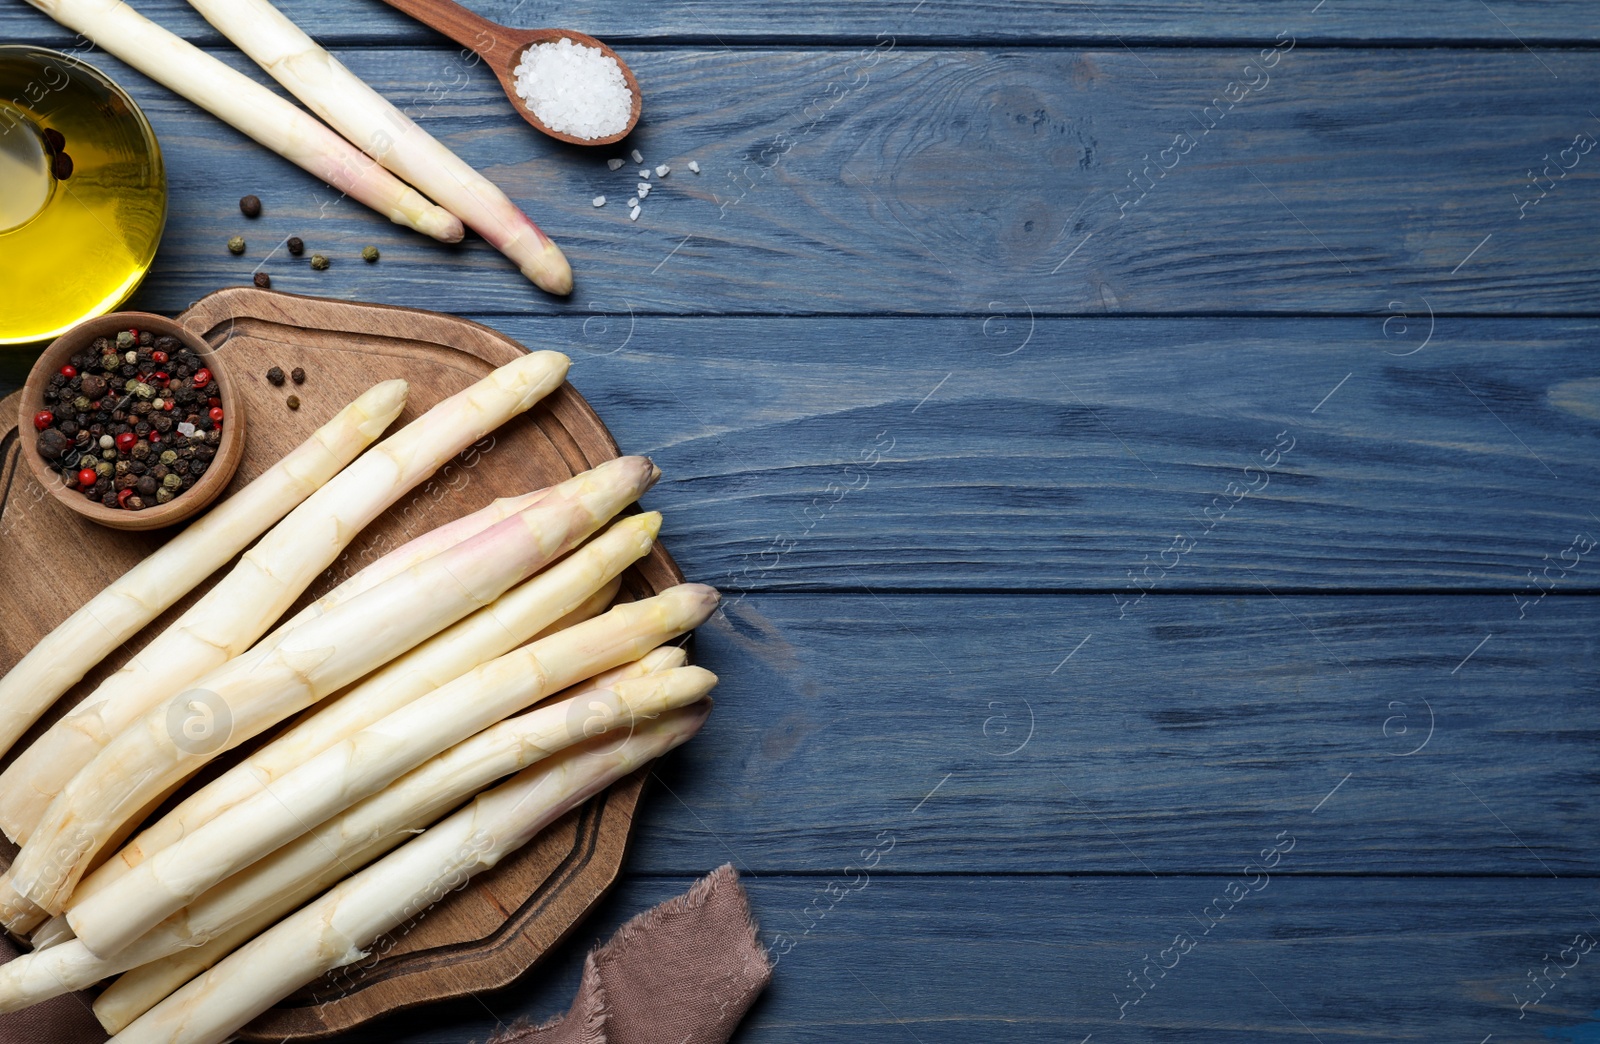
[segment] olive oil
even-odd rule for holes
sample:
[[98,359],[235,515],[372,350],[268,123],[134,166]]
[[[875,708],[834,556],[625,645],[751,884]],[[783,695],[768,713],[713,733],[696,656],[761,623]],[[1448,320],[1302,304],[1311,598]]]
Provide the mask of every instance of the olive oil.
[[115,309],[138,285],[150,266],[166,220],[165,176],[158,145],[144,116],[122,91],[92,67],[66,54],[27,46],[0,46],[0,345],[46,341],[86,318]]

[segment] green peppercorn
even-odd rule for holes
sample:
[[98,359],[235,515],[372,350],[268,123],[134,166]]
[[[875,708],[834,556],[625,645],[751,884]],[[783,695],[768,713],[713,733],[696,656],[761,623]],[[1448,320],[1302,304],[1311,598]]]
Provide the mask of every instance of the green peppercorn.
[[132,389],[134,395],[141,400],[149,400],[153,398],[154,394],[154,389],[151,385],[143,383],[136,383],[136,387]]
[[172,501],[175,496],[171,490],[163,487],[157,490],[156,497],[157,504],[166,504]]
[[310,264],[313,270],[322,271],[328,269],[330,265],[330,261],[325,255],[319,254],[313,254]]
[[362,259],[368,263],[376,263],[380,258],[380,251],[374,246],[368,245],[361,252]]
[[[110,462],[115,461],[117,457],[117,451],[113,448],[100,450],[100,454],[104,462]],[[106,474],[111,473],[108,469]],[[102,465],[109,467],[108,465]]]
[[181,475],[175,474],[168,474],[162,481],[163,488],[175,491],[182,486],[182,481]]
[[298,397],[299,396],[291,395],[287,398],[286,403],[287,407],[292,411],[296,411],[301,407],[301,402]]
[[241,255],[246,251],[246,242],[242,236],[234,236],[228,240],[227,247],[230,253],[236,256]]
[[74,401],[74,406],[80,411],[87,411],[91,404],[89,399],[85,396],[79,395]]
[[129,331],[125,330],[119,332],[116,336],[116,342],[118,350],[125,350],[135,344],[133,334]]
[[160,463],[169,467],[178,460],[178,455],[176,451],[169,449],[161,453],[159,459]]
[[99,368],[103,371],[114,371],[119,365],[119,361],[117,356],[108,352],[100,357],[99,364]]
[[103,477],[111,476],[114,472],[114,466],[109,462],[104,460],[95,465],[95,473]]
[[124,392],[131,393],[135,392],[140,382],[135,378],[131,378],[124,382],[123,388]]

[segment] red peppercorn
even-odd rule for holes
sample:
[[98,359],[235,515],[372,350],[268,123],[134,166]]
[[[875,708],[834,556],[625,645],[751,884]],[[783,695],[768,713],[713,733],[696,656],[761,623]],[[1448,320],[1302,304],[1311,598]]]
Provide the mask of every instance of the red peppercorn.
[[173,412],[176,403],[171,400],[166,400],[164,403],[164,410],[167,412]]
[[213,407],[221,406],[221,400],[218,398],[213,396],[208,399],[208,406]]
[[169,357],[167,353],[162,351],[154,351],[152,354],[152,361],[157,364],[165,364],[169,361]]
[[78,372],[74,366],[69,364],[62,367],[60,371],[61,375],[69,380],[77,376]]
[[168,373],[158,371],[152,375],[152,379],[160,383],[164,386],[169,384],[171,379]]
[[85,468],[80,471],[78,475],[78,483],[81,488],[86,489],[90,488],[95,485],[98,480],[98,476],[95,470],[91,468]]
[[136,344],[139,339],[140,333],[136,328],[130,328],[128,332],[129,332]]
[[214,406],[209,409],[209,416],[212,421],[219,423],[223,421],[225,415],[223,410],[219,407]]
[[49,427],[54,421],[54,414],[47,410],[37,413],[34,417],[33,422],[36,430],[42,431]]
[[203,368],[196,372],[193,378],[193,388],[200,389],[209,385],[212,380],[213,376],[209,369]]
[[131,452],[137,442],[137,438],[132,432],[125,432],[115,437],[115,443],[118,450],[125,454]]
[[126,508],[127,501],[134,495],[134,489],[128,488],[118,492],[117,497],[117,501],[119,508]]
[[159,431],[153,430],[149,433],[148,440],[152,445],[161,443],[161,439]]

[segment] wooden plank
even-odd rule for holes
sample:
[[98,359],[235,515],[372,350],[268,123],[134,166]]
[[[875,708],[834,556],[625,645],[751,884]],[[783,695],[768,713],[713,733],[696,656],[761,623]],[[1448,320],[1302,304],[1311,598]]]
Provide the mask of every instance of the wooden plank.
[[[804,1044],[841,1041],[898,1042],[1095,1042],[1299,1044],[1309,1040],[1455,1041],[1530,1044],[1594,1039],[1600,980],[1582,949],[1600,940],[1595,881],[1270,877],[1204,936],[1200,919],[1230,880],[1213,878],[894,877],[878,873],[851,879],[766,877],[744,879],[765,938],[782,956],[774,983],[733,1040]],[[565,1009],[575,989],[583,950],[632,915],[685,890],[689,879],[629,878],[557,960],[508,991],[408,1015],[339,1040],[339,1044],[460,1044],[489,1037],[497,1020],[541,1019]],[[1539,998],[1528,973],[1533,972],[1545,995],[1519,1019],[1518,1001]],[[1128,975],[1148,983],[1138,1004],[1118,1005],[1140,995]],[[1314,842],[1306,837],[1283,860],[1291,861]]]
[[[486,70],[461,68],[451,49],[361,49],[343,52],[352,66],[520,200],[572,257],[579,289],[567,302],[544,297],[481,241],[450,249],[393,226],[117,64],[103,63],[147,107],[164,147],[176,199],[160,255],[139,304],[173,312],[222,284],[246,282],[262,263],[280,289],[476,313],[582,313],[623,306],[653,312],[988,314],[996,308],[1045,314],[1246,312],[1383,314],[1392,308],[1440,313],[1592,314],[1600,310],[1600,278],[1585,250],[1600,232],[1600,150],[1580,155],[1569,143],[1600,130],[1584,99],[1600,92],[1600,67],[1587,52],[1292,50],[1254,77],[1263,87],[1221,115],[1223,91],[1246,76],[1236,50],[897,49],[865,58],[859,49],[723,50],[713,47],[638,49],[629,55],[647,97],[644,124],[631,140],[651,162],[676,166],[633,223],[620,206],[592,207],[598,193],[620,202],[634,187],[634,169],[606,170],[607,149],[590,153],[545,141],[519,120]],[[291,234],[333,257],[333,269],[319,274],[275,247]],[[1527,170],[1560,159],[1574,168],[1533,205]],[[236,211],[245,191],[263,198],[266,216],[248,223]],[[251,248],[235,260],[223,246],[238,231]],[[374,267],[354,260],[369,242],[385,253]],[[1174,168],[1140,187],[1146,163]],[[1163,153],[1190,132],[1200,143]]]
[[[1498,0],[1489,11],[1440,0],[1418,0],[1402,7],[1379,0],[1347,0],[1319,5],[1312,0],[1265,9],[1247,0],[1147,0],[1096,7],[1064,0],[989,0],[977,3],[936,0],[887,7],[836,0],[814,4],[765,6],[726,0],[706,0],[689,5],[639,5],[609,0],[536,8],[516,0],[476,0],[466,5],[488,18],[512,26],[561,26],[579,29],[613,42],[688,41],[725,45],[780,40],[857,40],[870,44],[884,36],[957,44],[983,40],[1027,45],[1052,42],[1149,43],[1229,42],[1248,47],[1285,29],[1304,39],[1325,42],[1462,43],[1477,46],[1566,43],[1600,40],[1600,16],[1587,0]],[[284,0],[278,5],[318,39],[394,43],[435,42],[438,38],[406,19],[370,4]],[[0,38],[60,45],[73,36],[19,3],[0,8]],[[220,37],[181,0],[145,0],[141,12],[190,39],[214,44]]]
[[858,861],[880,829],[915,829],[894,852],[896,872],[1237,873],[1273,832],[1291,825],[1313,842],[1296,855],[1292,873],[1594,874],[1600,831],[1594,820],[1600,600],[1551,597],[1520,620],[1511,597],[1150,597],[1124,619],[1110,597],[751,595],[698,631],[697,658],[721,678],[712,722],[660,775],[668,787],[638,822],[632,870],[677,872],[727,860],[754,871],[835,872]]
[[[660,318],[613,309],[584,318],[478,317],[529,346],[559,348],[575,358],[572,377],[629,452],[652,454],[666,474],[647,502],[666,513],[669,541],[689,575],[729,591],[850,588],[935,589],[1169,590],[1427,589],[1600,591],[1600,568],[1562,570],[1561,555],[1579,532],[1599,539],[1600,392],[1589,357],[1599,324],[1592,320],[1439,320],[1425,349],[1429,326],[1385,319],[1030,320],[1024,311],[961,319]],[[1280,431],[1296,443],[1271,472],[1244,471],[1265,464]],[[1225,490],[1268,483],[1235,504]],[[1172,546],[1180,532],[1196,548],[1181,556]]]

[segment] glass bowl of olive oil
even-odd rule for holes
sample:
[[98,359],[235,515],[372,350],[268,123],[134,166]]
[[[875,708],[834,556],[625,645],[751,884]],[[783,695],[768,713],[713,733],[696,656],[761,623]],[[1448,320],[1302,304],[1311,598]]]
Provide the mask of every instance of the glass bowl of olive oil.
[[48,341],[84,320],[116,309],[139,285],[153,260],[167,216],[166,179],[159,146],[147,119],[127,94],[106,76],[73,55],[27,45],[0,45],[0,280],[0,346]]

